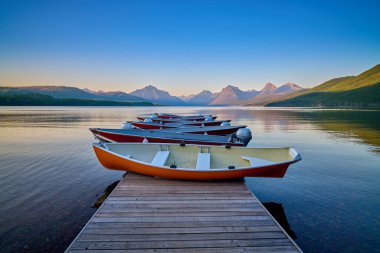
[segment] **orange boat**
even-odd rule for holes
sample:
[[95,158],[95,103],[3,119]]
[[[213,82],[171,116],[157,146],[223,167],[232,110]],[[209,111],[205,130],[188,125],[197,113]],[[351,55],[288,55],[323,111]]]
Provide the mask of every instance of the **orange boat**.
[[98,159],[102,165],[108,169],[130,171],[141,174],[164,178],[183,180],[219,180],[236,179],[246,177],[264,177],[283,178],[289,165],[301,160],[301,156],[294,148],[258,148],[203,146],[193,145],[164,144],[118,143],[95,143],[93,146]]

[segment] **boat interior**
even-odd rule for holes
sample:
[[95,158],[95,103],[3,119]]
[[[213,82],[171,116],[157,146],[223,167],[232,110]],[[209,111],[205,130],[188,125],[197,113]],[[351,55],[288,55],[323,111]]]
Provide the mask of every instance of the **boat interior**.
[[156,166],[165,166],[175,168],[180,168],[204,170],[215,169],[233,169],[243,167],[260,167],[295,160],[299,155],[293,148],[249,148],[208,146],[188,145],[183,146],[179,145],[161,144],[147,144],[135,143],[131,144],[115,143],[101,144],[107,149],[117,154],[136,160]]

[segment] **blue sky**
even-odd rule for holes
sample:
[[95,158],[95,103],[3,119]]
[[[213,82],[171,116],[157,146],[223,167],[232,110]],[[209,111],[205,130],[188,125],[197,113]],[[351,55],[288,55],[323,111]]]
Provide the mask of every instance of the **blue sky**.
[[334,77],[358,74],[380,62],[380,1],[189,1],[95,1],[57,1],[2,1],[0,3],[0,86],[40,85],[63,85],[94,89],[130,91],[151,84],[176,95],[196,93],[204,89],[216,91],[227,85],[234,85],[244,89],[261,89],[267,81],[279,85],[290,82],[306,87],[312,87]]

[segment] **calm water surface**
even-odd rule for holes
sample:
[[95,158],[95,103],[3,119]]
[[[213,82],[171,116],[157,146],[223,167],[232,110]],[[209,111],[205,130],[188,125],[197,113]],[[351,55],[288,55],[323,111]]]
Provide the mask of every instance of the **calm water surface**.
[[122,121],[134,119],[137,114],[154,112],[189,113],[209,113],[218,115],[222,119],[232,119],[234,124],[245,124],[253,130],[254,138],[250,146],[293,146],[302,153],[303,161],[291,166],[284,179],[247,178],[249,188],[264,202],[272,202],[282,205],[288,222],[300,247],[306,252],[380,252],[380,149],[380,111],[372,111],[275,109],[220,107],[111,107],[0,107],[0,247],[2,252],[61,252],[66,248],[95,211],[91,206],[103,192],[107,186],[120,179],[122,172],[106,170],[99,165],[90,145],[94,140],[88,127],[120,127]]

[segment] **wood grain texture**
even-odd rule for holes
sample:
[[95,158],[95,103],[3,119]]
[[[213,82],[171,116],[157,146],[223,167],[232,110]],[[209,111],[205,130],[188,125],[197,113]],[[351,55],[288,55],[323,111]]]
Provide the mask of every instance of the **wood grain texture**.
[[66,252],[101,252],[110,253],[129,252],[133,253],[152,252],[186,253],[211,252],[265,252],[288,253],[301,251],[261,204],[257,198],[248,191],[243,181],[239,180],[219,182],[184,182],[156,178],[129,173],[121,181],[68,248]]

